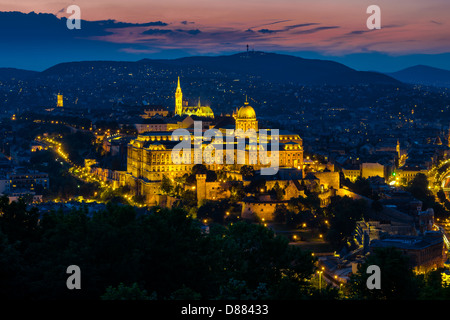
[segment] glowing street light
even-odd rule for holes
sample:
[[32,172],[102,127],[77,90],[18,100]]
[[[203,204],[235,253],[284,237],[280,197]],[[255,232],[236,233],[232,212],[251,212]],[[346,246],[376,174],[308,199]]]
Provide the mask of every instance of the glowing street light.
[[321,280],[323,272],[322,270],[316,272],[319,274],[319,290],[321,290]]

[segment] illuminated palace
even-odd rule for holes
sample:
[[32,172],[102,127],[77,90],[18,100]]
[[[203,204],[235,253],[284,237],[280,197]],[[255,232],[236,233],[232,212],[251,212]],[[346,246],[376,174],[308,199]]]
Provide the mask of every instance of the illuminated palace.
[[180,85],[180,79],[178,76],[178,82],[175,95],[175,114],[180,116],[185,115],[190,115],[188,116],[194,115],[204,117],[214,118],[214,114],[212,110],[209,106],[202,106],[199,98],[198,106],[188,106],[188,100],[183,100],[183,96]]
[[[146,132],[139,135],[128,144],[126,181],[126,185],[135,186],[138,193],[146,195],[157,193],[157,186],[164,176],[171,178],[179,177],[192,172],[192,167],[200,161],[194,157],[199,155],[194,151],[194,130],[188,129],[191,142],[190,162],[177,164],[172,161],[172,150],[181,142],[171,136],[173,131]],[[223,132],[223,139],[217,141],[213,138],[209,141],[204,141],[203,135],[206,129],[203,129],[200,144],[203,151],[210,145],[214,146],[213,151],[218,149],[219,142],[225,156],[228,149],[234,150],[234,164],[217,163],[218,161],[209,161],[210,158],[203,156],[200,160],[209,170],[219,170],[224,168],[228,171],[238,172],[244,164],[252,165],[255,170],[271,166],[271,163],[261,164],[261,152],[252,152],[252,148],[266,148],[267,157],[271,156],[271,139],[278,139],[279,168],[292,168],[301,169],[303,165],[303,153],[302,140],[298,134],[279,130],[279,135],[272,136],[269,128],[267,132],[267,145],[256,144],[256,146],[248,143],[245,144],[245,163],[238,164],[237,158],[238,150],[238,138],[227,139],[230,129],[221,127],[220,121],[216,121],[215,125],[210,126]],[[245,131],[252,129],[256,131],[256,137],[259,143],[259,130],[255,111],[246,101],[234,116],[235,120],[235,129],[241,129]],[[207,153],[214,157],[214,153]]]

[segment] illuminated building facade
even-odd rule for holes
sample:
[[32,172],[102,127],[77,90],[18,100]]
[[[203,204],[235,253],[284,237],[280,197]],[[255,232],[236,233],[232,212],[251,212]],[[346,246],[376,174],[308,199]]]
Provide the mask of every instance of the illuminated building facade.
[[198,106],[189,106],[187,101],[183,100],[183,95],[181,89],[180,80],[178,76],[178,82],[175,94],[175,114],[180,116],[185,115],[189,115],[189,116],[193,115],[201,117],[205,117],[214,118],[214,114],[212,110],[209,106],[202,106],[199,98]]
[[[172,131],[156,132],[147,132],[140,134],[128,144],[127,163],[127,174],[135,180],[140,179],[144,181],[160,181],[164,175],[171,178],[182,176],[187,173],[191,173],[192,167],[196,164],[201,163],[211,170],[220,170],[225,166],[230,170],[238,171],[242,165],[251,165],[256,170],[266,167],[270,167],[270,163],[266,164],[263,154],[271,158],[271,139],[278,140],[278,151],[279,167],[303,169],[303,151],[302,140],[298,134],[282,131],[277,135],[271,135],[271,129],[267,134],[267,145],[245,143],[245,161],[238,161],[238,138],[227,139],[227,130],[220,128],[216,128],[225,134],[221,141],[214,140],[210,141],[200,141],[202,153],[195,153],[193,132],[190,133],[191,145],[191,151],[181,155],[185,163],[175,164],[172,160],[172,151],[181,141],[173,141]],[[236,129],[258,129],[258,123],[255,112],[246,102],[240,109],[236,118]],[[227,150],[233,150],[234,160],[232,165],[217,162],[210,158],[215,156],[215,153],[204,152],[210,145],[214,146],[213,150],[222,149],[225,156]],[[259,142],[258,132],[255,139]]]
[[149,119],[158,115],[163,117],[167,117],[169,112],[169,111],[161,106],[151,106],[153,107],[148,107],[148,108],[144,110],[144,114],[140,116],[144,119]]
[[63,107],[63,96],[62,94],[58,94],[57,97],[57,107]]
[[246,100],[243,106],[240,108],[235,116],[236,122],[236,130],[242,129],[245,133],[249,130],[253,130],[258,131],[258,122],[256,118],[256,114],[254,110],[249,104],[247,100]]
[[370,252],[377,248],[394,247],[409,257],[409,263],[410,265],[416,273],[423,273],[435,269],[444,267],[445,257],[445,249],[442,234],[438,231],[426,231],[423,235],[413,236],[391,235],[379,240],[374,240],[370,242]]

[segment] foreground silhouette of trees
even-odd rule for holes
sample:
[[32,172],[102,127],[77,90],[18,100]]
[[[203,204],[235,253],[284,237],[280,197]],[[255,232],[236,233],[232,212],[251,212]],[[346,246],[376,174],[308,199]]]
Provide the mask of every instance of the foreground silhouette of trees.
[[[309,253],[289,244],[286,238],[276,236],[271,230],[260,225],[243,222],[234,222],[226,227],[219,224],[211,224],[208,229],[179,207],[172,210],[154,207],[151,212],[137,212],[133,207],[116,203],[109,203],[105,210],[89,214],[87,208],[65,212],[39,213],[37,209],[28,207],[23,200],[10,203],[6,197],[0,197],[0,299],[29,299],[34,300],[57,299],[126,300],[201,299],[358,299],[440,299],[450,297],[450,287],[443,284],[439,270],[422,275],[416,275],[410,270],[407,259],[393,249],[379,250],[368,256],[367,261],[345,287],[345,295],[338,294],[336,289],[324,286],[320,291],[312,285],[312,277],[315,272],[315,258]],[[379,265],[382,271],[382,291],[367,290],[365,285],[368,275],[363,271],[370,264]],[[78,265],[81,270],[81,290],[70,290],[66,288],[67,268],[71,265]]]
[[[285,238],[275,236],[272,231],[262,226],[241,222],[225,227],[213,224],[207,233],[200,223],[189,216],[184,210],[178,209],[173,210],[156,208],[151,212],[138,215],[133,207],[110,203],[105,210],[89,215],[86,210],[74,210],[68,213],[56,212],[40,215],[36,209],[29,209],[23,201],[10,203],[4,198],[0,198],[0,298],[12,299],[108,299],[140,296],[161,299],[172,299],[189,296],[205,299],[226,299],[244,296],[248,298],[275,298],[285,297],[287,287],[292,297],[307,297],[312,290],[307,279],[314,273],[314,257],[309,253],[289,245]],[[67,267],[74,264],[81,268],[81,290],[67,290]]]

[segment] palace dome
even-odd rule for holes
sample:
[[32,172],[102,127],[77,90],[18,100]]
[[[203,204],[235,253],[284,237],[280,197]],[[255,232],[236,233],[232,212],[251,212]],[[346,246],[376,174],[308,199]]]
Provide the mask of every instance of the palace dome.
[[237,117],[239,119],[256,119],[256,115],[255,110],[251,107],[247,101],[246,101],[242,107],[238,110]]
[[201,113],[206,114],[213,114],[213,113],[212,109],[208,106],[204,106],[200,107],[200,109]]

